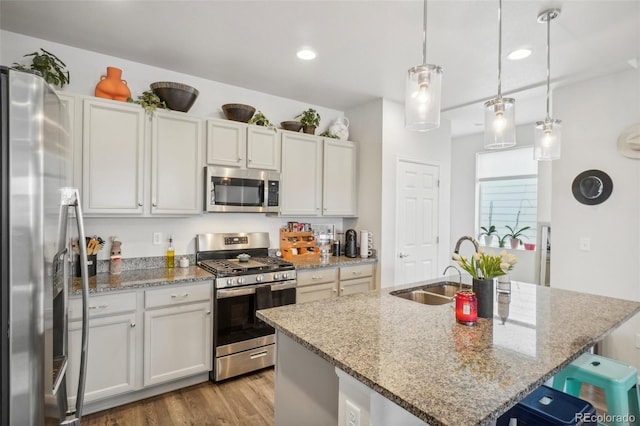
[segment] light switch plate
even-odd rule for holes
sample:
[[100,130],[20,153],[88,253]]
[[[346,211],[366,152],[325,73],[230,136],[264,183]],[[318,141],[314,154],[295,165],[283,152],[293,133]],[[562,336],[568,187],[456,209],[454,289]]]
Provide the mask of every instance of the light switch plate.
[[153,245],[161,245],[162,243],[162,233],[160,232],[154,232],[153,235]]

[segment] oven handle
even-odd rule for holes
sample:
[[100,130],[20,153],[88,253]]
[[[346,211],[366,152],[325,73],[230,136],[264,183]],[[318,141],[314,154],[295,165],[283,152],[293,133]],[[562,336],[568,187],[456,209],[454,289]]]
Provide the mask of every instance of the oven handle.
[[[219,299],[242,296],[246,295],[255,294],[256,288],[264,286],[268,286],[268,284],[264,284],[260,285],[253,285],[230,289],[216,289],[216,298]],[[290,280],[270,285],[271,291],[277,291],[284,290],[297,287],[297,282],[294,280]]]

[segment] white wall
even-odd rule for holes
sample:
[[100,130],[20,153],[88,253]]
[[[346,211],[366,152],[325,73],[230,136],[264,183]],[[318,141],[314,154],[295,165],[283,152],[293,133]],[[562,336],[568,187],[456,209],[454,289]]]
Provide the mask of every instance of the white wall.
[[[563,120],[563,135],[562,158],[553,163],[552,216],[552,238],[553,258],[551,266],[551,286],[626,299],[640,301],[640,160],[627,158],[618,153],[616,142],[621,132],[631,124],[640,122],[640,71],[633,70],[557,89],[554,94],[554,116]],[[613,179],[613,191],[609,199],[600,205],[588,206],[578,203],[571,194],[571,184],[576,175],[588,169],[601,169]],[[640,333],[640,315],[612,334],[604,346],[606,355],[631,363],[640,368],[640,351],[635,348],[635,333]],[[579,240],[584,237],[591,238],[591,251],[579,250]],[[584,315],[598,315],[586,311]]]
[[[261,110],[274,123],[290,119],[309,107],[315,108],[322,116],[321,126],[317,133],[323,131],[335,118],[344,115],[339,111],[330,109],[207,80],[122,59],[1,30],[0,64],[10,65],[14,62],[21,62],[23,55],[43,48],[59,56],[66,64],[71,76],[71,83],[62,91],[92,96],[96,85],[108,65],[123,69],[123,79],[127,80],[134,98],[148,88],[149,83],[156,81],[176,81],[195,86],[201,93],[188,115],[222,118],[220,106],[226,103],[248,103]],[[272,249],[279,247],[279,228],[291,220],[314,223],[331,223],[342,230],[342,219],[328,218],[286,218],[268,217],[263,214],[205,214],[190,218],[86,218],[87,234],[104,237],[118,236],[123,244],[122,249],[124,258],[165,255],[166,245],[152,246],[152,232],[162,232],[166,239],[169,233],[173,235],[177,255],[195,253],[194,237],[197,233],[212,232],[236,232],[269,231]],[[101,250],[98,259],[108,259],[108,250]]]
[[[450,242],[452,249],[460,237],[467,235],[476,237],[475,232],[476,213],[475,209],[476,193],[476,153],[485,151],[483,144],[483,133],[453,138],[452,147],[451,210],[451,231]],[[535,251],[515,250],[506,250],[519,258],[518,263],[510,273],[511,279],[525,282],[538,283],[539,269],[539,243]],[[552,164],[548,162],[538,162],[538,203],[537,210],[538,222],[551,222],[551,170]],[[517,126],[516,135],[517,147],[533,146],[534,140],[534,123]],[[461,252],[468,255],[472,252],[470,245],[462,247]]]
[[383,137],[382,160],[382,212],[381,216],[382,226],[382,236],[381,240],[384,244],[381,248],[381,283],[382,287],[394,286],[396,251],[396,166],[398,158],[406,158],[436,165],[440,167],[439,232],[440,242],[438,256],[437,271],[442,271],[449,264],[450,216],[451,170],[451,126],[448,120],[442,119],[440,128],[426,132],[409,131],[404,128],[404,106],[395,102],[383,100]]

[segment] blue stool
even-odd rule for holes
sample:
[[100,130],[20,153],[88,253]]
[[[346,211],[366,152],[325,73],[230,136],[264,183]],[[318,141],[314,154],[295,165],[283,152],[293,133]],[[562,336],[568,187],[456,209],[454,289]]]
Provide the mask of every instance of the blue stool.
[[[553,380],[553,387],[576,397],[580,395],[582,383],[587,383],[602,388],[604,392],[607,406],[607,412],[612,418],[611,425],[629,425],[640,424],[640,397],[638,391],[638,378],[636,368],[608,358],[593,354],[585,353],[579,357],[556,375]],[[630,420],[632,415],[636,421]]]

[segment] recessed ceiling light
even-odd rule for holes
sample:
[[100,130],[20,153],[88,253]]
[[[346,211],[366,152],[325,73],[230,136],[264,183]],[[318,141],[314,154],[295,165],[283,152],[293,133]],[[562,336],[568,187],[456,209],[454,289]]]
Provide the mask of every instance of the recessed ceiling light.
[[303,48],[305,49],[302,49],[297,52],[297,56],[299,59],[306,60],[311,60],[315,59],[316,55],[315,51],[312,50],[307,48]]
[[525,47],[527,48],[521,48],[514,50],[507,55],[508,60],[519,60],[524,59],[528,57],[532,54],[533,50],[531,48]]

